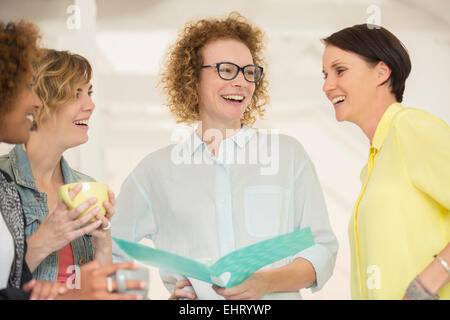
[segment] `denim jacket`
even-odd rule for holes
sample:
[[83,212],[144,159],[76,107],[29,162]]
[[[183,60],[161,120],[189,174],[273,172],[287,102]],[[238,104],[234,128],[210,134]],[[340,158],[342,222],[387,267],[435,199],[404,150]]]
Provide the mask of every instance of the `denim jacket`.
[[[28,156],[23,145],[16,145],[8,154],[0,156],[0,168],[10,175],[15,182],[21,198],[26,221],[25,230],[25,234],[27,239],[35,232],[46,217],[49,212],[47,205],[47,195],[39,191],[35,184]],[[74,262],[76,266],[80,266],[94,259],[94,249],[93,248],[90,235],[85,235],[76,239],[71,242]],[[58,273],[59,256],[57,250],[45,258],[33,272],[33,278],[39,280],[56,281]],[[70,168],[63,156],[61,159],[61,167],[65,183],[67,184],[82,181],[95,181],[90,177]]]

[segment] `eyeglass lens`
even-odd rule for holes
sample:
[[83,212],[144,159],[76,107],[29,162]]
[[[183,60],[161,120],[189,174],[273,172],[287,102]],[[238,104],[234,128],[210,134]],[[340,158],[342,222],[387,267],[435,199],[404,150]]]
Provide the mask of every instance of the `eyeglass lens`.
[[[233,64],[227,63],[221,63],[219,66],[218,71],[219,69],[219,74],[222,78],[226,80],[230,80],[234,78],[237,74],[239,71],[239,67]],[[258,81],[261,77],[261,71],[259,67],[255,66],[247,66],[243,68],[244,77],[247,81],[254,82]]]

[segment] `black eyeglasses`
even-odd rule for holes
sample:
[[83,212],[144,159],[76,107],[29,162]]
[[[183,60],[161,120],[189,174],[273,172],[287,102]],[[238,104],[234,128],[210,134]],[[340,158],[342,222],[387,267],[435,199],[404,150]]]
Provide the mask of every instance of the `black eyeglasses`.
[[225,80],[231,80],[235,79],[241,70],[246,81],[256,83],[261,79],[263,72],[263,68],[259,66],[255,65],[248,65],[241,67],[233,63],[229,62],[221,62],[211,65],[204,65],[200,67],[203,68],[213,67],[217,68],[217,70],[220,77]]

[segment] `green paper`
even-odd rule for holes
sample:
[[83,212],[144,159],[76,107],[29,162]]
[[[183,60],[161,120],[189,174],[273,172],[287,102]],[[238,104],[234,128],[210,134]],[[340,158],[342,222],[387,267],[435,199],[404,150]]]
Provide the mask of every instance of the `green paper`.
[[308,226],[307,228],[295,231],[253,244],[230,253],[222,257],[211,266],[205,264],[189,258],[159,249],[152,248],[147,246],[113,237],[113,239],[118,245],[127,255],[141,263],[184,275],[184,276],[193,278],[223,287],[228,288],[239,284],[256,271],[265,266],[297,253],[314,245],[314,241],[311,230]]

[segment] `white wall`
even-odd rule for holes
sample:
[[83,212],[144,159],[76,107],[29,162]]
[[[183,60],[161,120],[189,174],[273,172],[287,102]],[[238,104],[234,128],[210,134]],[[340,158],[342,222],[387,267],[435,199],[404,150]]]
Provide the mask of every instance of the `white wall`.
[[[37,23],[43,29],[45,46],[79,52],[88,50],[94,66],[94,97],[98,114],[92,123],[91,139],[87,144],[69,151],[67,157],[73,166],[107,183],[118,194],[123,179],[145,155],[170,143],[171,133],[176,126],[174,120],[162,106],[163,98],[156,86],[162,58],[169,44],[175,40],[176,34],[185,21],[202,17],[223,15],[233,10],[238,10],[267,32],[267,56],[268,66],[265,70],[271,83],[271,104],[267,109],[267,116],[255,124],[258,128],[279,128],[284,133],[297,137],[305,147],[314,162],[325,193],[331,223],[340,243],[335,273],[324,289],[314,295],[304,292],[305,299],[349,299],[349,249],[347,237],[347,224],[360,189],[359,174],[368,154],[368,142],[358,128],[351,124],[335,122],[333,109],[322,93],[321,55],[323,48],[320,39],[344,27],[371,21],[378,9],[382,25],[398,36],[408,48],[414,66],[406,87],[404,105],[421,108],[450,123],[449,59],[450,53],[450,2],[444,0],[418,1],[368,1],[340,0],[306,1],[295,0],[227,1],[193,0],[138,1],[98,0],[96,21],[92,21],[78,30],[68,30],[66,9],[73,1],[1,1],[0,6],[0,20],[12,20],[22,17]],[[169,295],[162,286],[156,271],[152,269],[151,297],[164,299]],[[10,148],[5,145],[0,145],[1,154]],[[89,0],[78,2],[87,9]],[[89,42],[80,42],[85,36]]]

